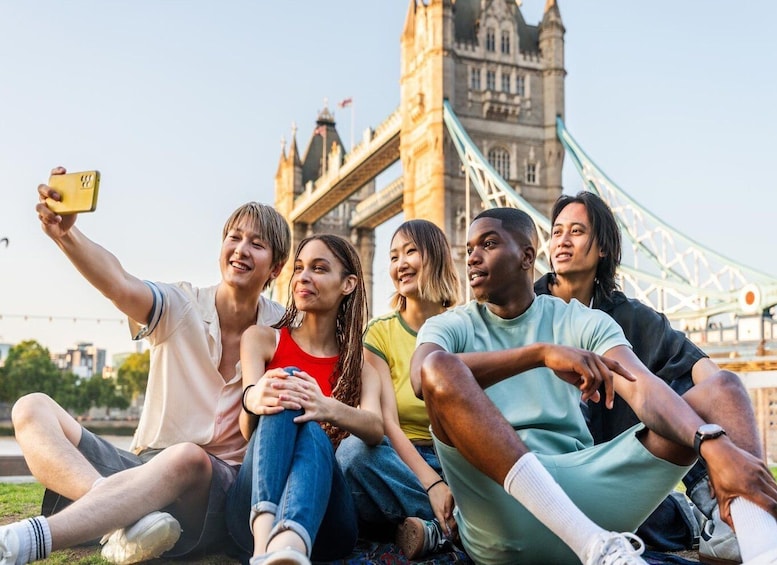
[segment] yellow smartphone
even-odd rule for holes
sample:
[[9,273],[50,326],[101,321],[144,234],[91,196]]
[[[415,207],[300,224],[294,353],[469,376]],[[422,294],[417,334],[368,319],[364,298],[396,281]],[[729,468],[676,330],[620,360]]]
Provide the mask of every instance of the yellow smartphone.
[[94,211],[96,207],[101,174],[96,170],[58,175],[51,175],[48,184],[52,188],[56,190],[61,196],[61,201],[57,201],[47,198],[46,202],[49,208],[58,214],[63,215]]

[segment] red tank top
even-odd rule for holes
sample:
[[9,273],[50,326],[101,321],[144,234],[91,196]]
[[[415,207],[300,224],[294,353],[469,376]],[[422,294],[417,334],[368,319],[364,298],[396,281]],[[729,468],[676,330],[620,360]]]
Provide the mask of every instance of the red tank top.
[[293,339],[287,326],[280,329],[280,338],[273,357],[267,365],[267,369],[295,366],[311,375],[317,381],[322,392],[326,396],[331,396],[332,390],[337,377],[335,373],[339,355],[330,357],[315,357],[303,351]]

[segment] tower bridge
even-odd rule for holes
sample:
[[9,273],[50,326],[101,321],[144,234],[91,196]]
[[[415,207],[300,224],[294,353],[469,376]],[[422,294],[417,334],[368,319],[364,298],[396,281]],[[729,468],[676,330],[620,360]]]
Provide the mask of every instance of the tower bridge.
[[[637,203],[633,197],[619,187],[590,159],[564,126],[564,26],[556,0],[547,0],[541,22],[536,25],[527,24],[515,0],[409,0],[401,41],[400,106],[378,126],[365,132],[363,140],[345,155],[332,113],[325,107],[317,117],[315,130],[300,158],[294,130],[288,150],[284,145],[275,178],[276,207],[292,225],[293,248],[305,236],[319,232],[338,233],[351,239],[362,257],[368,294],[371,298],[376,226],[401,213],[406,219],[425,218],[437,223],[448,236],[459,271],[464,274],[466,229],[472,216],[484,207],[513,206],[525,210],[536,222],[540,244],[537,263],[538,274],[549,270],[550,208],[562,191],[562,162],[566,154],[581,174],[583,189],[595,191],[612,207],[624,235],[624,258],[619,274],[623,291],[661,311],[722,365],[740,375],[751,393],[765,451],[775,457],[777,450],[777,325],[772,315],[777,300],[777,279],[740,264],[688,238]],[[293,266],[287,264],[274,287],[275,298],[284,303]],[[377,190],[376,178],[397,163],[401,163],[401,175]]]
[[[654,306],[714,355],[748,357],[774,349],[775,322],[770,314],[777,301],[777,279],[724,257],[690,239],[642,207],[593,162],[564,126],[564,27],[556,0],[547,0],[540,24],[527,25],[516,2],[469,0],[410,0],[401,39],[400,106],[346,155],[328,107],[323,109],[302,159],[299,155],[294,134],[287,154],[284,148],[276,177],[276,207],[291,221],[295,242],[309,234],[325,230],[349,236],[362,254],[370,292],[376,226],[403,212],[405,218],[426,217],[441,226],[449,237],[456,261],[464,272],[466,227],[472,215],[484,207],[513,206],[527,211],[537,224],[540,245],[537,264],[539,274],[549,270],[549,210],[561,191],[561,166],[566,153],[581,175],[583,188],[597,192],[614,210],[624,236],[624,261],[619,273],[624,292]],[[375,178],[399,161],[402,175],[377,191]],[[291,269],[289,265],[278,280],[277,297],[284,300]]]

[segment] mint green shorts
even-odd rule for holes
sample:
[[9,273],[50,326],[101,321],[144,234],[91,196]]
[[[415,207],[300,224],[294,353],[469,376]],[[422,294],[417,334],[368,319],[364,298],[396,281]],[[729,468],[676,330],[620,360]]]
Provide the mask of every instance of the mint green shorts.
[[[582,511],[604,529],[619,532],[634,531],[678,483],[690,467],[679,466],[657,458],[644,447],[637,437],[644,428],[643,424],[637,424],[609,442],[575,452],[551,455],[536,453],[538,459]],[[469,464],[456,449],[434,438],[439,458],[456,503],[455,515],[465,549],[477,564],[503,564],[530,563],[546,564],[580,563],[571,549],[540,522],[498,484]]]

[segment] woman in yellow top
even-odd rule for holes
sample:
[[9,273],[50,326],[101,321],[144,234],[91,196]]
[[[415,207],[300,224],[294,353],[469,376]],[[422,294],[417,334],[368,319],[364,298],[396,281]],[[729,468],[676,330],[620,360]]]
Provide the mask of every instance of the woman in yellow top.
[[386,437],[379,446],[369,446],[354,436],[344,439],[337,452],[337,458],[351,486],[361,524],[372,529],[390,525],[397,525],[397,543],[409,559],[442,549],[456,528],[452,513],[454,502],[432,445],[429,421],[424,403],[414,395],[409,378],[409,364],[415,345],[417,332],[427,319],[444,311],[459,302],[460,286],[447,239],[440,228],[427,220],[411,220],[403,223],[393,234],[390,247],[390,276],[396,290],[391,302],[394,312],[373,319],[369,324],[364,337],[365,360],[376,369],[381,378],[381,406]]

